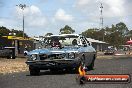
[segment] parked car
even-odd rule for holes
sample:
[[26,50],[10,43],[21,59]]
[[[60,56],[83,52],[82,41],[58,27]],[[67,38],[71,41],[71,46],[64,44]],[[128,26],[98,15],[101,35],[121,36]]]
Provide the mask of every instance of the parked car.
[[16,58],[15,53],[14,49],[15,51],[15,47],[0,47],[0,57],[3,57],[9,59],[15,59]]
[[30,75],[38,75],[41,69],[42,70],[46,70],[48,69],[52,71],[61,70],[74,70],[78,69],[79,65],[82,64],[83,64],[84,67],[90,70],[91,68],[92,70],[94,66],[94,62],[96,58],[96,51],[87,40],[84,36],[81,36],[77,34],[64,34],[60,35],[52,35],[46,38],[45,37],[44,44],[45,48],[40,49],[36,49],[32,51],[28,52],[27,57],[28,55],[28,58],[26,62],[27,66],[28,64],[29,66]]
[[104,55],[114,55],[115,51],[114,49],[108,49],[104,51]]

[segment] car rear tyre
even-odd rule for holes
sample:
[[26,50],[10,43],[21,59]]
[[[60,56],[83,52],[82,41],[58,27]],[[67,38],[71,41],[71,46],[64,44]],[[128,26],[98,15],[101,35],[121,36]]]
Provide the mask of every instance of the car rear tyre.
[[31,66],[29,66],[30,75],[35,76],[39,75],[40,71],[40,70]]

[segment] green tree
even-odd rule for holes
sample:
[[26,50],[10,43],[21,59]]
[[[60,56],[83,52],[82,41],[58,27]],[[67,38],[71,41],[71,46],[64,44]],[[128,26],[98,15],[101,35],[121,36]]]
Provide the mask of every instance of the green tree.
[[[19,30],[16,30],[12,29],[11,33],[16,33],[16,36],[19,37],[23,37],[23,31]],[[25,32],[24,35],[25,37],[29,37],[28,36]]]
[[0,34],[1,36],[5,36],[9,35],[10,31],[10,30],[5,27],[1,26],[0,29]]
[[119,35],[121,40],[119,44],[122,45],[124,45],[126,42],[126,38],[127,34],[129,31],[126,25],[124,24],[126,23],[121,22],[117,24],[116,25],[116,29]]
[[54,34],[53,33],[46,33],[45,36],[49,36]]
[[66,25],[65,26],[65,27],[60,29],[60,33],[63,34],[71,34],[75,32],[75,30],[73,30],[70,26]]
[[125,37],[128,32],[129,31],[126,25],[124,24],[126,23],[121,22],[117,24],[116,25],[116,32],[117,30],[120,34],[120,35],[124,37],[124,35]]
[[[0,35],[3,36],[8,36],[10,32],[11,33],[16,33],[17,38],[18,37],[22,37],[23,35],[23,31],[11,29],[10,31],[8,28],[1,26],[0,29]],[[25,33],[24,32],[25,37],[27,37],[29,36]]]
[[90,29],[85,30],[87,31],[82,32],[82,35],[87,37],[99,40],[102,40],[103,36],[102,37],[103,31],[96,28],[92,28]]

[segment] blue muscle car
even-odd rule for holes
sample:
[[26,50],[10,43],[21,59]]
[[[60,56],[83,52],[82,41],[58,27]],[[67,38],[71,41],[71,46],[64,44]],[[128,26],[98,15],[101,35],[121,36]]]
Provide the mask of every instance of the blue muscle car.
[[29,66],[30,75],[38,75],[41,69],[42,70],[46,70],[48,69],[52,71],[60,70],[64,70],[74,69],[72,70],[78,69],[79,65],[82,64],[88,69],[93,69],[94,65],[94,62],[96,58],[96,52],[95,50],[87,40],[84,36],[81,36],[77,34],[63,34],[59,35],[53,35],[49,36],[44,39],[44,48],[40,49],[36,49],[28,53],[28,58],[26,62],[27,66],[28,64]]

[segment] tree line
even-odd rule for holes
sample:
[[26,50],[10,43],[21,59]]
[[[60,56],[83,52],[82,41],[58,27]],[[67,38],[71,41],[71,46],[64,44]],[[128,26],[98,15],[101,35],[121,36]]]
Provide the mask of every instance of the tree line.
[[[14,36],[21,37],[23,36],[23,31],[19,30],[11,29],[11,30],[3,26],[0,26],[0,36],[9,36],[9,34],[14,35],[15,32],[16,35]],[[29,36],[25,33],[24,32],[25,37],[27,37]]]

